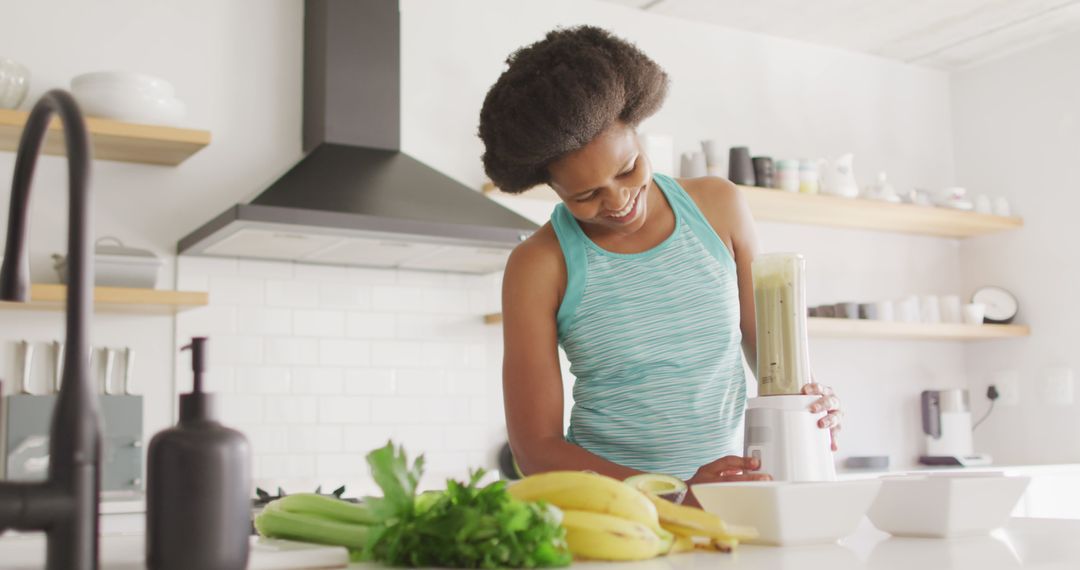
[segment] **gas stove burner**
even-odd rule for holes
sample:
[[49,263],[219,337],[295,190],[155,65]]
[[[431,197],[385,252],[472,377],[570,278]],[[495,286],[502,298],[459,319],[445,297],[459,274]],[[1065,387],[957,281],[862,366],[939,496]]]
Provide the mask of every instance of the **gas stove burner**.
[[[280,487],[276,487],[277,495],[272,495],[267,491],[257,487],[255,491],[257,497],[252,501],[254,507],[261,507],[277,499],[287,496],[287,493]],[[332,497],[349,502],[358,502],[357,499],[343,497],[346,487],[343,485],[337,488],[328,494],[322,493],[322,486],[320,485],[315,489],[314,494]]]

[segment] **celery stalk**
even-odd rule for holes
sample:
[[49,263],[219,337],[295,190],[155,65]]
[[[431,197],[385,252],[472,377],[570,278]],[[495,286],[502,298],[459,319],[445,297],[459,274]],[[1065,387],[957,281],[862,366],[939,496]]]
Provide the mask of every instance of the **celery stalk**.
[[278,538],[346,547],[350,549],[363,549],[366,545],[369,529],[368,525],[344,522],[324,517],[316,514],[291,512],[281,507],[278,500],[267,505],[255,519],[255,526],[260,535],[271,538]]
[[334,498],[309,493],[288,495],[273,502],[285,511],[302,514],[312,514],[339,521],[358,524],[370,525],[378,522],[378,518],[364,504],[354,504]]

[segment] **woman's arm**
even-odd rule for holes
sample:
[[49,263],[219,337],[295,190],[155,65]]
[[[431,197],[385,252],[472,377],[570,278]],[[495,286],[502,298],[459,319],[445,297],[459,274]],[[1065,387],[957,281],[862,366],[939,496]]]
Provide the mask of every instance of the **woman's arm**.
[[748,363],[756,376],[756,330],[753,287],[751,266],[758,250],[757,236],[752,215],[742,193],[733,183],[721,178],[708,177],[681,181],[714,229],[733,255],[736,264],[740,306],[740,326],[743,350]]
[[511,447],[519,466],[525,474],[559,470],[589,470],[621,479],[639,472],[606,460],[566,441],[563,432],[563,387],[557,347],[556,316],[566,278],[566,269],[558,243],[550,227],[545,227],[515,249],[510,257],[504,274],[503,291],[503,327],[504,335],[503,390],[506,420]]

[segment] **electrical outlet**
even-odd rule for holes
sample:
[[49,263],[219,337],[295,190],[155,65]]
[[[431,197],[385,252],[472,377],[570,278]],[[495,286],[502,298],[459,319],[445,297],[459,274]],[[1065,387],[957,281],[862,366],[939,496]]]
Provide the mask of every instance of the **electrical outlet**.
[[1006,407],[1018,406],[1020,402],[1019,385],[1019,373],[1015,370],[1001,370],[991,375],[990,384],[995,385],[999,393],[999,397],[995,405]]
[[1040,385],[1043,403],[1052,406],[1071,406],[1074,401],[1074,383],[1073,372],[1071,368],[1049,368],[1042,371]]

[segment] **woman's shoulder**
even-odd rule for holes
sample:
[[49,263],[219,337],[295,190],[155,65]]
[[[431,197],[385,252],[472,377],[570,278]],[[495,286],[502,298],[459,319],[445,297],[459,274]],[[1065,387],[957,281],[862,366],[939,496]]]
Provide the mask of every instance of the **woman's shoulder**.
[[528,238],[516,246],[511,253],[506,267],[505,280],[511,280],[531,286],[551,287],[557,290],[566,279],[566,268],[558,238],[550,222],[542,226]]
[[705,210],[707,208],[729,206],[742,199],[741,193],[738,187],[727,179],[711,176],[695,178],[680,178],[676,180],[701,209]]

